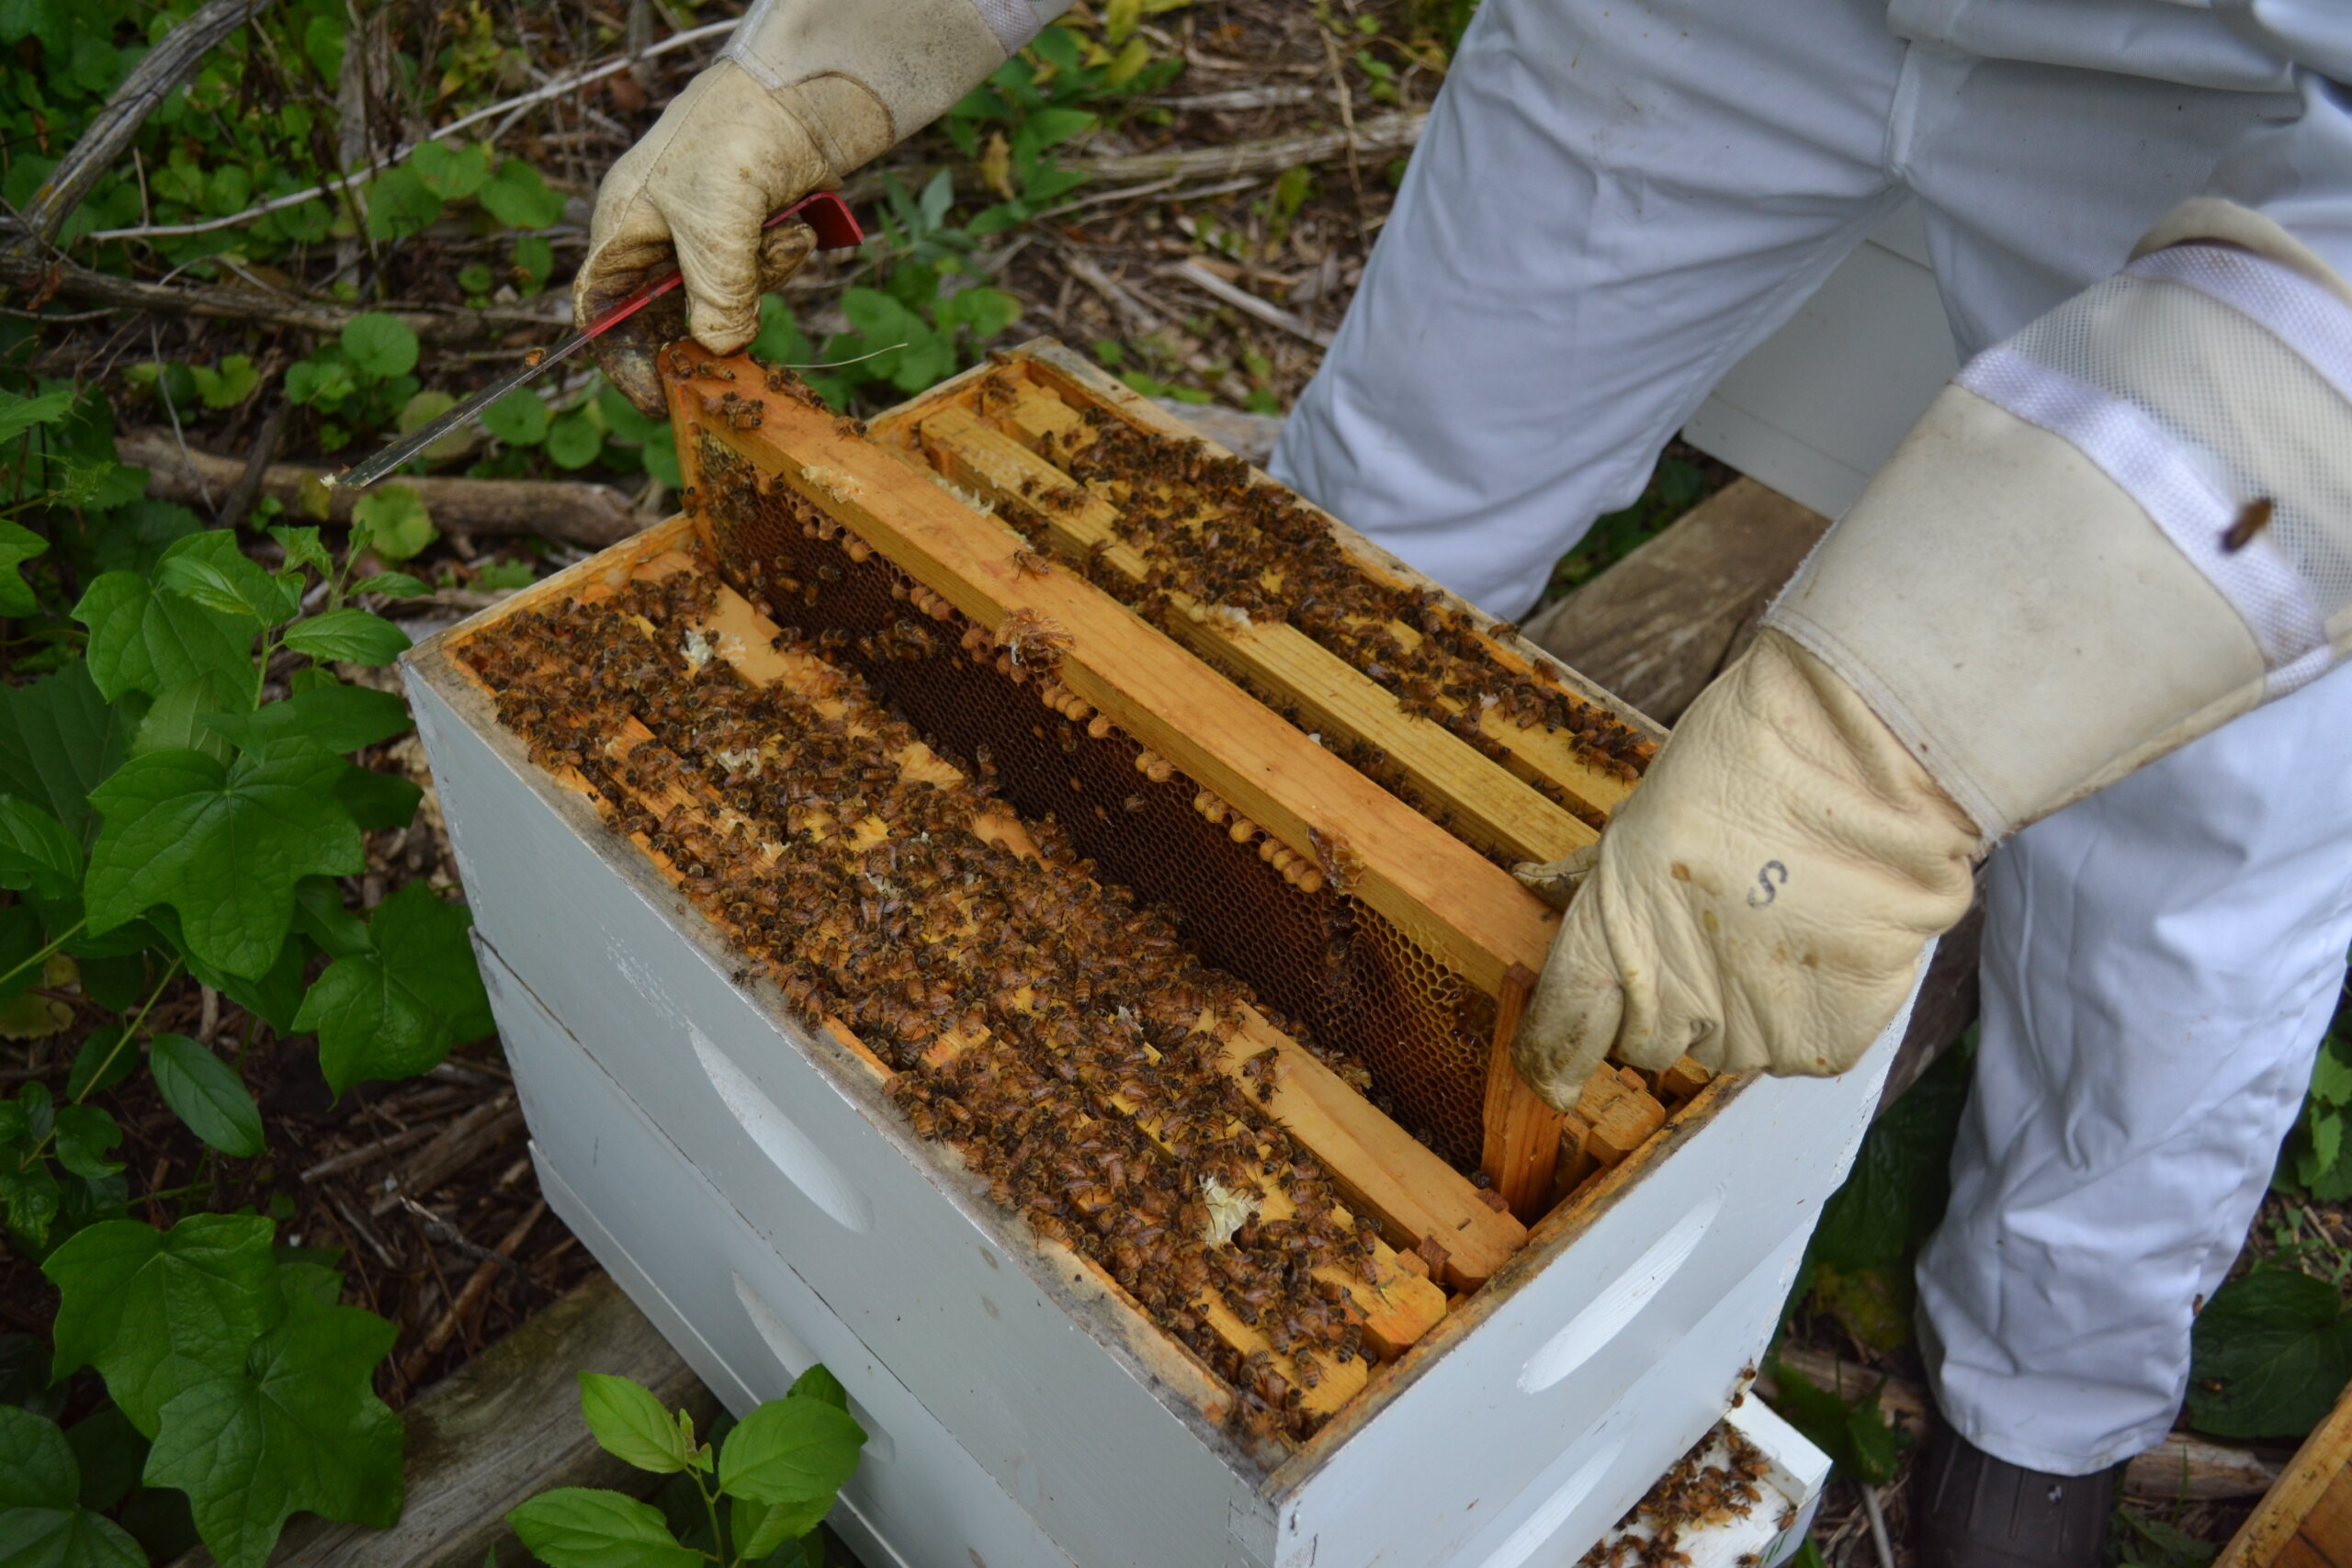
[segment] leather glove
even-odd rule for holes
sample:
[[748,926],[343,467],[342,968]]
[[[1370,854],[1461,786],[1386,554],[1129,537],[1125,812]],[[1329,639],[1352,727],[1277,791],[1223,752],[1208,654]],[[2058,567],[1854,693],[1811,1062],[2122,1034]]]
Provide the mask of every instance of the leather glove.
[[[674,265],[684,276],[687,330],[714,354],[737,353],[757,335],[760,295],[781,285],[816,246],[810,229],[796,221],[762,233],[765,217],[813,190],[834,187],[848,173],[937,117],[1008,58],[1057,6],[993,0],[987,15],[971,0],[761,0],[739,28],[723,58],[694,79],[645,137],[615,164],[599,188],[587,255],[573,284],[574,321],[583,327],[652,276]],[[676,328],[648,310],[596,339],[595,353],[607,376],[650,417],[667,412],[653,354]]]
[[2183,204],[2143,243],[2136,261],[1965,366],[1776,601],[1750,653],[1702,693],[1595,846],[1526,876],[1538,888],[1579,884],[1514,1043],[1520,1070],[1554,1106],[1569,1107],[1605,1053],[1655,1069],[1685,1051],[1709,1067],[1826,1075],[1850,1066],[1902,1006],[1928,941],[1966,912],[1970,859],[2010,833],[2325,671],[2352,643],[2352,288],[2269,218],[2211,197]]
[[1767,630],[1734,667],[1701,694],[1600,841],[1529,881],[1566,874],[1579,884],[1532,998],[1517,1052],[1521,1073],[1555,1108],[1569,1109],[1607,1051],[1634,1066],[1664,1068],[1685,1052],[1713,1070],[1842,1071],[1905,998],[1928,939],[1955,924],[1970,906],[1976,829],[1845,682],[1784,636]]

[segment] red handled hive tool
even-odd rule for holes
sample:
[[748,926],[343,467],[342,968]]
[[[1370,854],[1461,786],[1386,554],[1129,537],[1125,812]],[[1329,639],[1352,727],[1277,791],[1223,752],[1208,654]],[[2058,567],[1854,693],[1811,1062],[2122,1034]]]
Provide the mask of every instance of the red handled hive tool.
[[[547,349],[529,352],[519,366],[497,378],[455,407],[355,467],[325,479],[330,486],[357,489],[385,478],[451,431],[478,417],[492,403],[537,378],[588,344],[678,287],[684,279],[673,271],[644,285],[588,325],[571,333]],[[763,225],[763,231],[797,217],[814,230],[820,250],[849,249],[863,242],[864,232],[846,204],[833,192],[814,192],[771,216]]]

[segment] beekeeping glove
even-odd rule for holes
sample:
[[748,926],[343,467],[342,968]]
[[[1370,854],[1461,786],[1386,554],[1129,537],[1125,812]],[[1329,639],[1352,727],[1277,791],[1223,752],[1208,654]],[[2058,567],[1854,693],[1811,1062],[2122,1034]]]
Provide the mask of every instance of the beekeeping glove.
[[1554,1105],[1569,1105],[1605,1052],[1634,1066],[1663,1067],[1684,1051],[1711,1067],[1819,1075],[1845,1070],[1894,1015],[1915,978],[1924,943],[1966,912],[1971,854],[2328,669],[2352,642],[2352,288],[2269,218],[2217,199],[2197,198],[2164,220],[2125,271],[2089,288],[1963,367],[1773,605],[1751,652],[1701,695],[1583,865],[1540,868],[1536,880],[1580,881],[1515,1043],[1521,1071]]
[[[762,233],[764,218],[812,190],[835,186],[846,174],[936,118],[1027,42],[1069,0],[757,0],[718,62],[695,77],[641,140],[615,164],[599,189],[587,256],[574,282],[574,320],[583,327],[651,276],[675,266],[684,275],[688,331],[713,353],[736,353],[757,334],[760,294],[781,284],[814,249],[814,233],[797,220]],[[665,412],[652,354],[666,335],[657,322],[635,319],[597,339],[596,354],[607,375],[650,417]]]

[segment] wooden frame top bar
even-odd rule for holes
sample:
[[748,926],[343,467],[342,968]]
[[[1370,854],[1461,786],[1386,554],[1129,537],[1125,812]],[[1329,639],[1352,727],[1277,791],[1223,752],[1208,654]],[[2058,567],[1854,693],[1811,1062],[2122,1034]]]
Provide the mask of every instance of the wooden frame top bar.
[[[1317,840],[1342,840],[1363,868],[1354,894],[1489,995],[1500,996],[1513,965],[1540,970],[1557,916],[1510,875],[1236,688],[1216,671],[1093,586],[1065,571],[1038,576],[1022,569],[1023,541],[834,416],[783,392],[766,393],[762,371],[746,360],[729,361],[721,379],[693,374],[715,357],[688,344],[668,351],[681,443],[704,435],[853,530],[932,592],[1003,641],[1041,627],[1059,647],[1058,680],[1136,739],[1231,804],[1297,855],[1317,859]],[[747,404],[759,408],[757,434],[735,428],[716,407],[724,394],[740,421]]]

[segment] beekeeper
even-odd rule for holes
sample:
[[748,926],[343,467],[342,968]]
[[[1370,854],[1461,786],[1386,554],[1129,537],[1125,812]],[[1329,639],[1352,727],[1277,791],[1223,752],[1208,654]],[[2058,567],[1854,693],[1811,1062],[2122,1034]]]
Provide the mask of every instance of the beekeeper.
[[[1931,1563],[2098,1562],[2118,1465],[2166,1430],[2185,1392],[2192,1314],[2234,1258],[2299,1103],[2352,945],[2352,672],[2333,669],[2352,631],[2352,6],[2324,0],[1487,0],[1466,34],[1336,344],[1285,428],[1274,470],[1328,508],[1498,615],[1522,613],[1592,518],[1636,496],[1657,452],[1727,367],[1790,317],[1852,247],[1906,195],[1916,198],[1963,368],[1782,593],[1749,654],[1701,695],[1600,845],[1577,864],[1573,901],[1518,1043],[1521,1070],[1566,1104],[1602,1054],[1815,1075],[1847,1068],[1905,1000],[1927,940],[1960,919],[1988,850],[1983,1037],[1945,1223],[1919,1263],[1922,1335],[1946,1419],[1913,1495]],[[696,338],[729,353],[755,334],[758,299],[808,253],[805,228],[759,231],[765,214],[872,158],[945,109],[1063,7],[1057,0],[759,0],[726,51],[605,179],[575,299],[583,318],[677,255]],[[659,403],[645,358],[619,355],[616,378]]]

